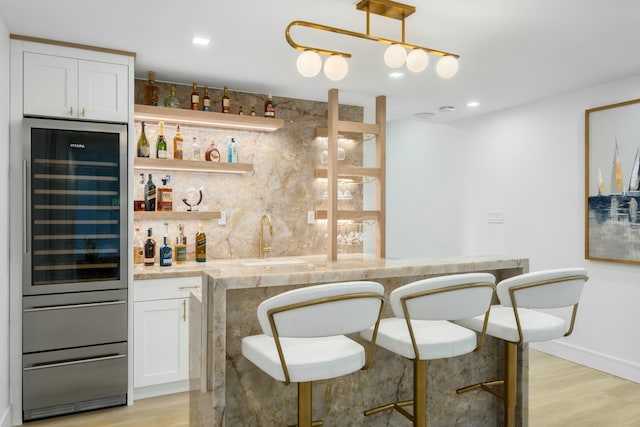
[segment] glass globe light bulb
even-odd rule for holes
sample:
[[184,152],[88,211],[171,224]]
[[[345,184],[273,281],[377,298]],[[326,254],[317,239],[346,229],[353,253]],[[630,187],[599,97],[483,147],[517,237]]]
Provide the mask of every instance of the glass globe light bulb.
[[429,59],[428,55],[426,51],[422,49],[413,49],[408,53],[406,60],[406,64],[408,69],[413,72],[420,72],[424,71],[427,67],[429,63]]
[[443,56],[438,62],[436,66],[436,70],[438,75],[443,78],[451,78],[458,72],[459,64],[456,58],[452,56]]
[[384,56],[384,60],[385,64],[391,68],[399,68],[403,66],[407,57],[407,53],[405,48],[399,44],[391,44],[385,51]]
[[341,56],[337,55],[333,55],[326,59],[324,66],[324,72],[327,78],[333,81],[337,81],[341,80],[345,77],[348,72],[348,64],[345,58]]
[[322,67],[322,61],[319,55],[315,51],[306,50],[300,54],[298,58],[296,63],[299,73],[305,77],[315,77],[320,71]]

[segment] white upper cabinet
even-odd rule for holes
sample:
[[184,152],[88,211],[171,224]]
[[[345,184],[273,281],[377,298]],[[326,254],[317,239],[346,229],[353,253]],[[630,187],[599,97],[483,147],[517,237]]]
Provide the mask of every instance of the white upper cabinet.
[[24,115],[30,115],[103,121],[128,122],[128,69],[127,65],[57,56],[30,52],[24,52],[24,81],[23,85],[24,101]]

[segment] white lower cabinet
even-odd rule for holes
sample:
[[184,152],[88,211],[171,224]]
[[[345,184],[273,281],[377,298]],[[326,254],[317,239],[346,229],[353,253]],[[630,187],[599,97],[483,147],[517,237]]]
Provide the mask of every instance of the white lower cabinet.
[[201,277],[196,277],[142,280],[134,281],[134,398],[136,399],[189,390],[189,301],[190,291],[201,288]]

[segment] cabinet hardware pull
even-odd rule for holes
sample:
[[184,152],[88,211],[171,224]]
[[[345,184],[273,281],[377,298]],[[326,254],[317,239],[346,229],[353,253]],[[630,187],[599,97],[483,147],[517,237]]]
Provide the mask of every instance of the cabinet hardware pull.
[[71,106],[69,111],[69,115],[73,117],[73,107]]
[[[29,196],[27,193],[29,175],[28,166],[28,161],[24,159],[23,164],[23,193],[23,213],[26,217],[27,212],[29,212],[28,208],[29,200]],[[28,229],[30,229],[31,225],[27,223],[25,218],[25,222],[23,228],[23,253],[25,254],[29,253]]]
[[83,359],[65,362],[44,364],[41,365],[24,368],[24,371],[44,369],[55,367],[60,367],[73,365],[87,363],[102,361],[124,358],[127,355],[122,354],[118,355],[109,356],[101,357]]
[[183,300],[183,321],[186,322],[186,300]]
[[66,309],[81,308],[101,306],[115,305],[126,304],[126,301],[122,300],[117,300],[119,301],[115,301],[92,303],[88,303],[74,304],[55,306],[49,306],[33,308],[24,309],[24,313],[30,312],[34,312],[55,310]]
[[201,287],[199,286],[181,286],[177,289],[181,290],[192,289],[198,289]]
[[82,116],[84,119],[85,115],[85,107],[83,107],[82,110]]

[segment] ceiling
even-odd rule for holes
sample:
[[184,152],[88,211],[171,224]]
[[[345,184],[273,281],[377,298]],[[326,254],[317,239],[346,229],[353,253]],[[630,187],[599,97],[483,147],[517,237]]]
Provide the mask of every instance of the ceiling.
[[[426,72],[415,74],[407,71],[402,79],[393,80],[388,77],[389,70],[382,61],[385,45],[366,40],[298,27],[292,29],[292,36],[298,44],[351,52],[348,77],[338,82],[329,81],[322,73],[313,79],[299,75],[295,66],[298,53],[285,41],[285,29],[292,20],[303,20],[358,32],[366,32],[365,14],[356,9],[357,0],[193,0],[180,2],[165,0],[110,0],[101,2],[82,0],[0,0],[0,17],[10,33],[136,52],[136,77],[146,78],[146,71],[155,70],[157,80],[189,84],[194,81],[219,88],[226,84],[232,90],[322,101],[326,101],[328,89],[339,88],[340,103],[372,107],[376,95],[387,96],[387,119],[412,118],[416,112],[436,113],[430,121],[444,123],[631,76],[640,74],[640,3],[636,0],[411,0],[405,2],[416,7],[416,12],[406,19],[406,42],[460,55],[460,71],[452,79],[442,79],[435,74],[435,57]],[[372,15],[370,34],[396,40],[401,39],[401,21]],[[206,48],[189,43],[194,35],[208,36],[212,41]],[[441,106],[454,106],[455,112],[438,112]],[[482,104],[475,108],[465,106],[471,99]],[[629,94],[630,100],[640,94]]]

